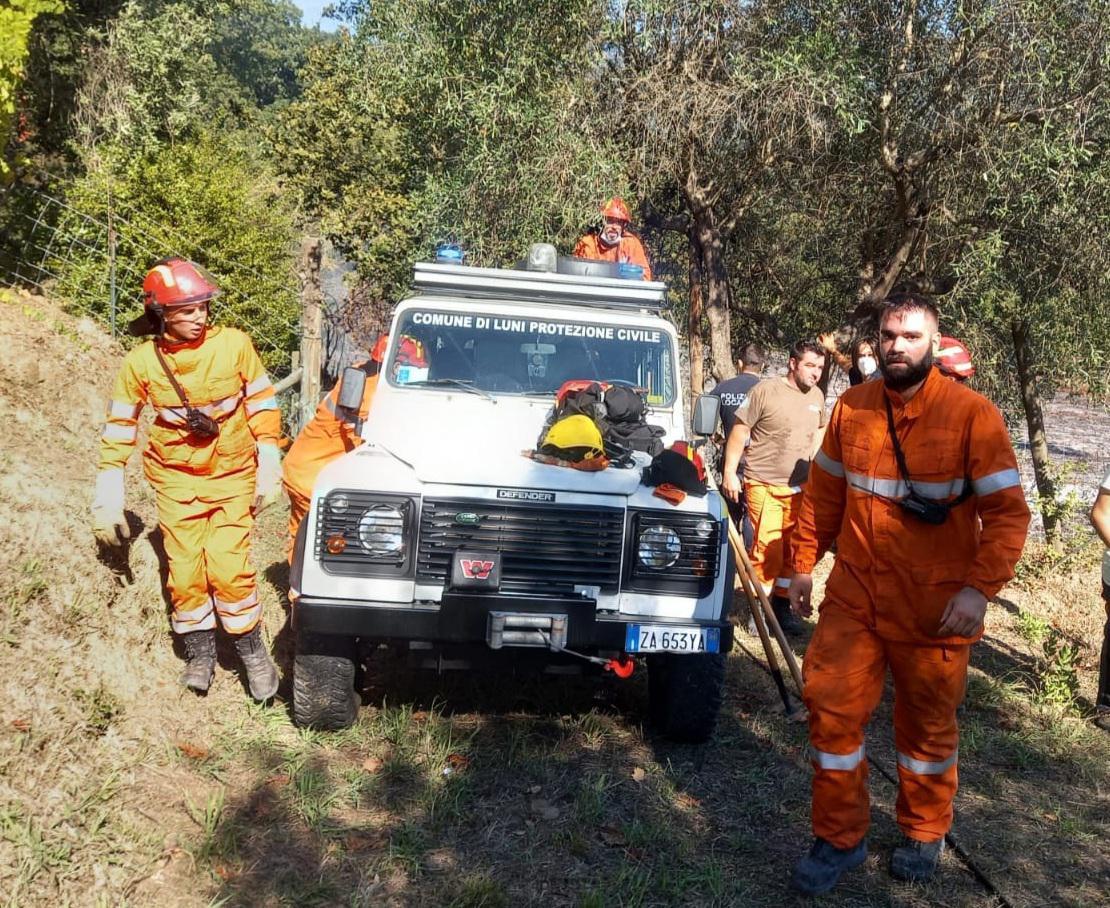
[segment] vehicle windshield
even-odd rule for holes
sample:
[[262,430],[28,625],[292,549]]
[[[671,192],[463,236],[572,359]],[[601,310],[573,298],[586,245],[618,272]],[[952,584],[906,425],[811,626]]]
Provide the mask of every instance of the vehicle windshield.
[[674,354],[669,334],[659,328],[541,318],[412,309],[404,313],[390,347],[388,378],[394,385],[466,387],[497,394],[553,394],[568,380],[584,380],[625,383],[644,390],[649,404],[666,407],[674,402],[676,388]]

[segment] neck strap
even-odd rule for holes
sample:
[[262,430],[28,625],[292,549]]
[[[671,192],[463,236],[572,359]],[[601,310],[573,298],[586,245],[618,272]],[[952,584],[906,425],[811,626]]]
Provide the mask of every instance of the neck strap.
[[160,343],[160,338],[155,338],[153,341],[157,357],[166,375],[174,389],[180,398],[184,407],[188,409],[191,406],[184,390],[176,378],[171,369],[161,350]]
[[[911,494],[916,494],[909,475],[903,451],[901,447],[895,427],[891,403],[889,397],[884,388],[883,395],[887,419],[888,430],[900,475],[905,482]],[[969,479],[965,477],[964,486],[957,498],[950,502],[945,506],[953,507],[970,498],[973,493],[972,485]]]

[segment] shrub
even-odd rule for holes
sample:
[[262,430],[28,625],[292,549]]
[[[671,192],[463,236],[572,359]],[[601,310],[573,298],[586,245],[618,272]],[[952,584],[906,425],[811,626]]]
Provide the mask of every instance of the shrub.
[[279,184],[266,168],[231,141],[203,134],[193,143],[163,146],[145,155],[130,158],[120,149],[104,153],[99,167],[90,170],[67,188],[67,201],[77,212],[95,220],[84,220],[80,229],[67,231],[78,240],[57,253],[51,270],[59,275],[57,291],[71,308],[106,322],[109,318],[107,226],[111,220],[117,235],[116,267],[120,325],[141,312],[141,281],[153,260],[176,254],[198,261],[214,274],[223,291],[213,308],[214,321],[247,330],[271,372],[288,371],[288,352],[295,347],[299,312],[294,245],[294,214]]

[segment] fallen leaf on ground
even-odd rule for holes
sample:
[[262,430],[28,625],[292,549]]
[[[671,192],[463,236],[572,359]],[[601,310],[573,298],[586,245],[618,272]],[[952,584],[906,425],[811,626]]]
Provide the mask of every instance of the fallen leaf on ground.
[[231,879],[234,875],[233,871],[223,864],[218,864],[214,866],[214,871],[219,878],[225,881]]
[[621,847],[627,845],[627,841],[621,829],[616,826],[608,825],[599,828],[599,835],[604,845],[612,847]]
[[290,781],[290,776],[287,774],[276,774],[270,776],[265,780],[265,784],[274,787],[281,787],[288,784]]
[[678,805],[685,808],[695,808],[700,806],[701,802],[699,799],[683,792],[681,792],[676,795],[675,800]]
[[193,760],[203,760],[209,756],[209,750],[201,746],[192,744],[188,742],[178,741],[175,746],[182,755]]
[[29,720],[25,719],[15,719],[8,724],[15,730],[21,732],[26,732],[30,730],[31,724]]
[[646,771],[641,767],[635,767],[632,771],[632,778],[636,783],[643,782],[646,777]]
[[430,872],[446,872],[451,871],[457,868],[458,862],[454,853],[448,849],[436,849],[425,854],[424,859],[424,865]]
[[539,794],[542,790],[542,785],[533,785],[528,789],[530,794]]
[[362,769],[369,774],[374,774],[380,771],[384,765],[384,761],[378,757],[372,756],[366,758],[362,764]]
[[469,766],[470,761],[468,757],[458,753],[453,753],[448,755],[446,759],[447,765],[457,771],[465,769]]

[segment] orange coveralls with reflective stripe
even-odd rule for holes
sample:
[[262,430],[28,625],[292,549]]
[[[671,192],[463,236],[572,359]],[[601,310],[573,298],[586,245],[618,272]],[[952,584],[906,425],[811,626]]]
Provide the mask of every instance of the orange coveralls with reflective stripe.
[[123,470],[137,440],[137,418],[142,407],[149,402],[156,412],[143,455],[144,473],[155,492],[169,570],[168,587],[173,607],[172,626],[176,633],[215,629],[217,613],[225,630],[233,634],[249,633],[262,616],[250,557],[251,507],[255,492],[256,443],[278,444],[280,420],[274,389],[248,335],[232,328],[210,327],[195,342],[173,345],[160,341],[163,354],[192,405],[213,417],[221,428],[218,437],[206,441],[193,437],[185,426],[184,407],[155,354],[154,341],[145,342],[129,352],[116,379],[101,445],[99,470]]
[[644,270],[644,280],[652,280],[652,270],[645,250],[639,238],[633,234],[626,232],[622,236],[620,242],[609,247],[604,246],[596,233],[585,234],[579,239],[574,250],[574,256],[594,260],[629,263],[641,266]]
[[[998,409],[980,395],[932,370],[921,389],[905,404],[879,380],[848,389],[836,404],[821,448],[812,465],[793,541],[793,570],[808,574],[835,538],[837,559],[826,585],[817,628],[805,656],[804,679],[815,770],[812,810],[813,833],[839,848],[852,847],[865,836],[870,820],[863,730],[880,699],[888,664],[895,686],[894,721],[900,789],[896,806],[897,822],[909,839],[935,841],[950,830],[957,782],[957,708],[965,693],[970,638],[936,636],[948,601],[964,586],[972,586],[991,599],[1011,577],[1025,540],[1029,517],[1011,442]],[[905,513],[893,499],[906,495],[889,436],[883,395],[891,399],[895,424],[914,490],[924,498],[952,502],[969,481],[974,494],[951,510],[945,523],[936,527]]]
[[[338,406],[339,385],[337,384],[319,404],[313,418],[298,435],[282,463],[283,485],[290,499],[289,544],[290,557],[299,526],[309,508],[312,491],[319,473],[329,462],[363,444],[362,439],[356,434],[353,414],[341,410]],[[367,418],[378,378],[376,375],[367,377],[358,416],[361,421]]]

